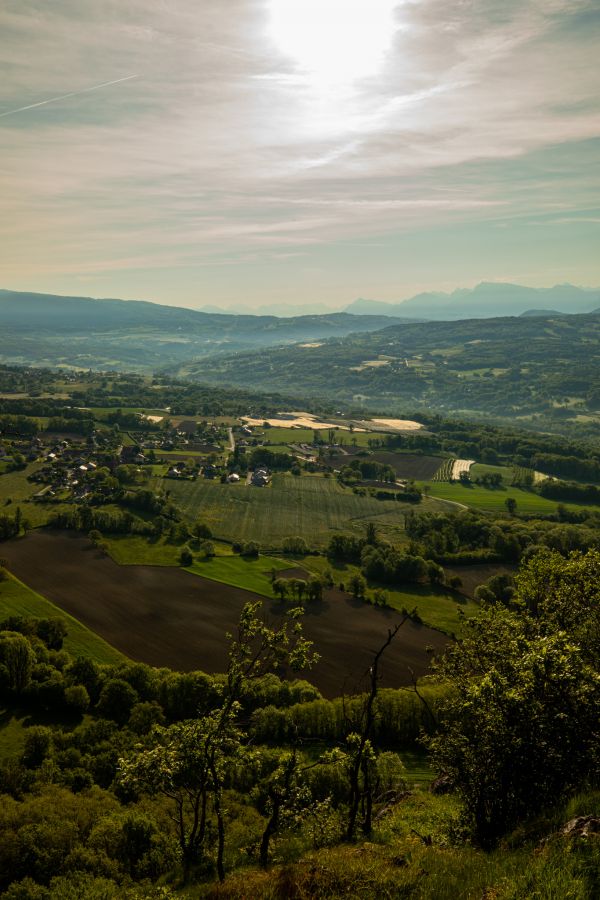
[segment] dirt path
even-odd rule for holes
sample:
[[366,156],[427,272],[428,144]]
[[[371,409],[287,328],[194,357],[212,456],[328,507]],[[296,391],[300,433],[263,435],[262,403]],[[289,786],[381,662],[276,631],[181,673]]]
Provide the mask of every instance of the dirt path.
[[[70,613],[132,659],[181,670],[201,669],[210,673],[224,670],[227,650],[225,632],[233,629],[245,602],[261,598],[251,592],[196,576],[176,568],[153,566],[120,566],[91,547],[89,539],[70,534],[37,531],[20,540],[2,543],[2,554],[17,577]],[[326,592],[322,603],[307,606],[303,629],[323,657],[308,677],[328,697],[355,686],[368,668],[371,652],[380,646],[390,626],[400,618],[397,612],[364,605],[335,590]],[[408,622],[401,630],[383,664],[384,685],[397,686],[410,683],[410,668],[418,675],[427,673],[430,659],[425,647],[443,648],[447,639],[440,632]],[[285,607],[278,601],[265,600],[263,610],[272,621],[281,620]]]

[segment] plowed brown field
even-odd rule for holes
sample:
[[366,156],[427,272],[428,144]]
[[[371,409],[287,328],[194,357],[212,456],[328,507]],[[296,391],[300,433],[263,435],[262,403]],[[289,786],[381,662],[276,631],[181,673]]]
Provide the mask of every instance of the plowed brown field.
[[[197,576],[176,568],[153,566],[120,566],[94,549],[87,538],[71,534],[40,531],[2,545],[2,552],[15,576],[74,616],[132,659],[180,670],[200,669],[210,673],[222,671],[226,664],[226,632],[234,627],[242,607],[247,600],[264,599],[251,592]],[[354,689],[369,666],[370,652],[380,647],[389,627],[399,620],[398,612],[366,606],[335,590],[327,592],[322,603],[308,606],[304,620],[304,630],[322,657],[307,677],[328,697]],[[437,631],[407,621],[383,660],[383,684],[392,687],[410,683],[410,668],[419,676],[428,672],[427,644],[439,650],[448,640]],[[282,617],[284,609],[279,601],[264,600],[264,614],[275,622]]]

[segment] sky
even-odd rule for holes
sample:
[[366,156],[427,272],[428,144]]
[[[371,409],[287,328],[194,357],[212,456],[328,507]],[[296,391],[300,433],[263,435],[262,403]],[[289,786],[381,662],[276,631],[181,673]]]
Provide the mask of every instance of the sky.
[[341,307],[360,297],[396,302],[421,291],[473,286],[480,281],[511,281],[537,287],[566,282],[600,286],[600,3],[592,0],[222,0],[0,0],[0,287],[62,294],[147,299],[173,305],[257,310],[274,305],[313,312]]

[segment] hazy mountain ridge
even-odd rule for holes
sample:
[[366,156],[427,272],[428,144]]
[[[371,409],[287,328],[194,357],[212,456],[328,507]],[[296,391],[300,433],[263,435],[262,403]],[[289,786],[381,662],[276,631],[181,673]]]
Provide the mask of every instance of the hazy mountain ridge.
[[556,285],[550,288],[532,288],[516,284],[483,282],[472,289],[457,289],[451,293],[437,292],[426,292],[397,303],[389,303],[361,298],[348,305],[344,311],[357,315],[363,315],[418,316],[422,318],[436,320],[449,320],[473,318],[493,318],[503,316],[520,315],[537,310],[550,314],[554,311],[565,314],[579,314],[593,312],[600,304],[600,288],[581,288],[570,284]]
[[0,292],[0,361],[52,365],[63,364],[92,368],[149,370],[227,350],[241,350],[345,336],[350,333],[379,329],[399,320],[382,316],[356,316],[343,312],[286,318],[272,316],[230,315],[162,305],[144,301],[129,301],[6,291]]

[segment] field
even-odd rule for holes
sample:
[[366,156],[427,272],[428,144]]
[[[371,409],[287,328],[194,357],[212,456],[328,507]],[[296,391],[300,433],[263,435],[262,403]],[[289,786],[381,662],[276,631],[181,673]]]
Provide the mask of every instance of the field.
[[167,481],[171,496],[189,520],[201,519],[209,525],[217,537],[229,540],[255,540],[263,547],[279,547],[283,539],[290,535],[303,537],[312,546],[322,546],[327,543],[332,533],[350,528],[360,531],[369,520],[378,523],[383,531],[397,533],[403,529],[404,516],[403,505],[395,501],[381,501],[356,495],[332,478],[278,474],[273,477],[271,485],[265,488],[248,487],[244,484],[222,484],[200,479],[194,482]]
[[[388,597],[388,602],[391,607],[399,611],[404,608],[408,610],[416,609],[425,623],[447,634],[460,634],[464,622],[476,613],[480,607],[469,598],[440,587],[436,589],[429,587],[415,585],[402,589],[393,589],[386,585],[380,585]],[[332,562],[323,557],[308,557],[302,564],[310,571],[321,574],[327,569],[331,572],[336,584],[348,582],[352,575],[359,571],[358,567],[349,564]],[[490,576],[491,572],[480,579],[477,584],[481,583]],[[374,585],[369,585],[370,593]]]
[[448,575],[458,575],[461,579],[462,583],[461,592],[470,597],[473,596],[475,588],[482,584],[495,574],[507,574],[514,575],[516,568],[514,565],[501,564],[497,563],[483,563],[478,565],[468,565],[446,566],[444,568]]
[[501,477],[503,485],[508,486],[512,484],[514,473],[513,467],[492,465],[476,463],[470,467],[470,477],[472,481],[487,474],[495,474]]
[[444,461],[441,457],[412,454],[406,454],[377,450],[368,458],[391,466],[399,479],[424,481],[431,480]]
[[[471,507],[485,511],[498,512],[506,512],[505,502],[508,497],[514,498],[517,502],[517,513],[530,514],[547,514],[556,512],[557,503],[541,497],[534,493],[522,490],[516,487],[491,489],[477,486],[466,486],[441,482],[436,482],[429,485],[430,492],[432,497]],[[580,508],[575,504],[567,504],[571,507]]]
[[[32,588],[45,591],[45,595],[132,659],[181,670],[200,669],[211,673],[224,670],[226,659],[226,632],[234,627],[244,602],[258,597],[254,593],[194,575],[176,568],[151,566],[120,566],[94,549],[87,539],[68,534],[39,532],[3,545],[3,552],[17,577],[26,577]],[[328,697],[355,686],[368,666],[371,651],[378,646],[399,615],[392,610],[379,609],[357,602],[338,590],[327,592],[322,603],[308,607],[304,622],[305,632],[323,656],[309,677]],[[410,668],[418,675],[427,673],[429,662],[426,646],[442,649],[446,640],[442,634],[427,627],[406,623],[387,656],[383,683],[392,686],[410,683]],[[265,601],[268,617],[277,621],[284,609],[278,601]]]
[[[246,558],[232,553],[229,545],[215,544],[216,556],[208,559],[198,558],[189,570],[212,580],[254,591],[270,599],[274,596],[271,587],[270,574],[273,569],[278,570],[289,568],[290,562],[277,558],[262,555],[257,558]],[[140,536],[112,536],[105,539],[110,555],[119,565],[144,565],[177,566],[181,547],[163,540],[152,541]]]
[[[100,663],[111,664],[120,662],[124,659],[121,654],[101,638],[64,611],[11,575],[0,583],[0,618],[16,615],[42,618],[60,616],[67,621],[68,634],[64,643],[65,649],[74,656],[87,656]],[[9,548],[9,544],[3,544],[2,552]]]
[[[14,513],[16,506],[20,506],[23,517],[34,527],[45,524],[51,511],[65,507],[61,504],[49,504],[30,502],[30,498],[41,490],[42,485],[27,481],[27,477],[41,467],[41,463],[32,463],[22,470],[9,472],[0,475],[0,511],[10,513]],[[6,505],[7,500],[11,500],[11,504]]]

